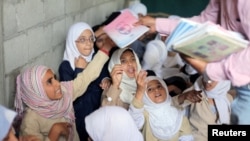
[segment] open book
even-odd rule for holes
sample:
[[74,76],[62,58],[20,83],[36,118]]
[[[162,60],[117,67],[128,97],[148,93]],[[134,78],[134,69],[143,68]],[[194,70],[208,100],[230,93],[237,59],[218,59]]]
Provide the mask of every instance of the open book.
[[225,58],[231,54],[242,50],[248,46],[249,42],[243,38],[241,34],[229,31],[224,29],[218,25],[210,22],[206,22],[201,24],[185,19],[181,19],[180,22],[175,29],[168,38],[166,42],[168,49],[182,53],[191,57],[201,59],[208,62],[213,62],[221,60]]
[[126,9],[127,10],[123,10],[119,16],[115,18],[112,22],[104,27],[104,32],[106,32],[111,39],[115,42],[118,47],[122,48],[128,46],[149,30],[149,28],[141,25],[137,26],[132,25],[138,21],[138,19],[130,10]]

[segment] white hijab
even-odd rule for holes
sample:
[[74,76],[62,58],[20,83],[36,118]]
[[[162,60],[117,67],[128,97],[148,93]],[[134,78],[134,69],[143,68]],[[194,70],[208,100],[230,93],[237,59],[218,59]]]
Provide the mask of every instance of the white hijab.
[[141,133],[136,126],[134,121],[128,111],[121,107],[117,106],[104,106],[95,111],[89,115],[85,118],[86,129],[91,138],[95,141],[143,141],[143,138]]
[[8,109],[3,106],[0,105],[0,122],[1,126],[0,131],[0,141],[2,141],[7,135],[11,127],[15,117],[16,117],[17,113],[13,111]]
[[230,122],[230,118],[231,108],[230,103],[227,97],[228,91],[230,90],[231,86],[231,82],[227,80],[218,82],[217,84],[212,90],[208,91],[205,90],[203,85],[202,82],[203,76],[200,76],[196,81],[194,84],[194,88],[197,90],[202,90],[207,97],[209,98],[213,98],[215,102],[216,108],[218,111],[219,118],[217,122],[219,124],[229,124]]
[[92,58],[94,52],[94,48],[93,47],[91,54],[87,56],[83,56],[78,50],[75,42],[79,37],[82,33],[83,32],[88,29],[88,31],[89,29],[92,33],[94,37],[94,32],[93,32],[91,27],[86,23],[82,22],[78,22],[78,23],[73,24],[70,28],[68,32],[67,38],[66,41],[66,48],[64,52],[64,55],[63,60],[65,60],[69,61],[71,66],[74,71],[75,67],[75,58],[82,56],[88,62],[89,62],[93,59]]
[[146,49],[144,53],[142,64],[142,68],[145,70],[153,70],[156,74],[159,77],[163,78],[163,74],[162,69],[164,62],[166,61],[168,52],[166,47],[163,41],[156,39],[151,41],[146,45]]
[[144,16],[148,15],[147,14],[147,8],[143,3],[139,2],[137,3],[135,3],[129,6],[128,8],[132,11],[138,15],[138,14],[142,14]]
[[158,80],[166,90],[167,97],[165,101],[161,103],[155,103],[149,98],[147,93],[145,92],[143,99],[144,105],[145,110],[148,111],[149,115],[149,121],[151,129],[153,134],[156,138],[164,140],[168,140],[174,136],[179,130],[181,126],[183,117],[184,115],[184,110],[180,110],[173,106],[171,106],[171,98],[168,92],[167,86],[164,81],[160,78],[155,76],[150,76],[145,80],[148,82],[152,80]]
[[[120,99],[125,103],[126,103],[130,104],[134,97],[134,95],[136,91],[137,86],[135,78],[129,78],[125,72],[123,72],[123,74],[120,86],[119,87],[122,91],[120,95]],[[108,67],[109,72],[111,73],[112,69],[114,68],[115,64],[121,64],[120,59],[121,56],[123,52],[127,50],[131,50],[133,53],[136,59],[137,67],[137,72],[139,73],[140,69],[141,71],[141,66],[137,55],[136,54],[131,48],[127,47],[123,48],[120,48],[115,51],[110,59],[110,61]]]

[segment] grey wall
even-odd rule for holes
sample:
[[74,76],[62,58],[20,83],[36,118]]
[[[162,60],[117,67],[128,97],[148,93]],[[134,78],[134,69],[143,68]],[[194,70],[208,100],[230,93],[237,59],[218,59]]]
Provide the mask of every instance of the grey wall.
[[125,0],[1,0],[0,3],[0,47],[0,104],[12,108],[14,99],[16,85],[15,84],[15,80],[20,71],[28,66],[36,64],[43,64],[57,71],[59,64],[62,60],[66,36],[69,26],[78,21],[84,21],[88,23],[92,26],[99,23],[105,19],[111,12],[122,9],[125,5]]

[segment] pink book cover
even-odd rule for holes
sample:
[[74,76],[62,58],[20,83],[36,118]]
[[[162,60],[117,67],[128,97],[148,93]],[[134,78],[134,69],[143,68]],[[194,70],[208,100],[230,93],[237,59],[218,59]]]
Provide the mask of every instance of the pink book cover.
[[116,44],[118,47],[123,48],[130,45],[132,43],[149,30],[149,28],[141,25],[137,26],[132,25],[139,20],[138,19],[130,10],[126,9],[127,10],[122,11],[120,15],[109,24],[104,27],[104,30],[108,35]]

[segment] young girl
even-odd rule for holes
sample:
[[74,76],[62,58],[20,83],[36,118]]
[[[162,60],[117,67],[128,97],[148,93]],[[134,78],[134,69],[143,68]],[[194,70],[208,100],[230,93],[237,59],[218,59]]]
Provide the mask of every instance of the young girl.
[[[208,83],[205,81],[203,76],[200,76],[195,82],[193,86],[188,89],[186,89],[184,93],[179,95],[174,98],[174,105],[179,107],[182,108],[188,107],[188,115],[190,123],[192,128],[192,132],[194,136],[194,139],[198,141],[199,140],[206,141],[208,137],[207,138],[208,130],[208,125],[215,124],[230,124],[231,103],[233,99],[233,97],[228,93],[229,89],[230,91],[231,85],[230,81],[221,81],[219,82],[215,81],[211,81]],[[196,95],[195,97],[193,96],[195,91],[201,91],[201,93]]]
[[137,85],[138,83],[136,94],[130,106],[129,111],[136,123],[138,128],[142,130],[143,135],[145,141],[159,141],[157,140],[166,141],[193,141],[193,137],[191,134],[191,128],[188,120],[186,116],[184,116],[184,110],[177,109],[177,108],[171,105],[172,103],[171,97],[168,93],[167,87],[164,81],[160,78],[156,76],[148,76],[145,81],[145,75],[139,75],[137,78]]
[[[64,54],[63,62],[60,64],[59,69],[60,81],[69,81],[74,79],[81,72],[85,71],[89,67],[88,63],[92,61],[93,56],[95,56],[94,45],[95,40],[95,36],[91,28],[88,24],[83,22],[79,22],[72,25],[69,30],[66,42],[66,48]],[[83,94],[83,95],[78,98],[74,101],[73,106],[75,111],[76,123],[77,130],[81,141],[87,141],[88,136],[85,127],[84,118],[89,114],[101,106],[101,98],[102,92],[108,84],[104,83],[110,83],[109,74],[107,67],[107,63],[98,71],[101,71],[100,75],[92,82],[88,85],[87,89]],[[107,51],[108,51],[113,47],[109,45]],[[76,63],[74,62],[77,57],[78,62]],[[102,45],[101,51],[105,50]]]
[[141,70],[141,66],[138,58],[134,51],[128,47],[124,48],[117,49],[111,56],[108,68],[112,79],[112,83],[110,87],[107,91],[104,91],[103,96],[102,105],[117,105],[123,107],[127,109],[133,98],[136,90],[136,84],[135,75]]
[[[56,79],[52,70],[45,66],[40,65],[28,68],[17,77],[17,86],[15,102],[15,106],[17,110],[18,114],[24,114],[24,116],[21,124],[20,135],[33,135],[37,136],[40,140],[60,140],[80,141],[75,127],[75,119],[73,105],[73,101],[78,97],[82,95],[86,90],[89,84],[100,75],[100,71],[104,64],[108,59],[108,55],[102,51],[98,51],[93,60],[89,63],[87,68],[83,72],[79,73],[75,79],[71,81],[60,82]],[[60,135],[55,137],[51,130],[59,126],[63,126],[65,130],[62,131]],[[24,104],[27,106],[24,110]]]

